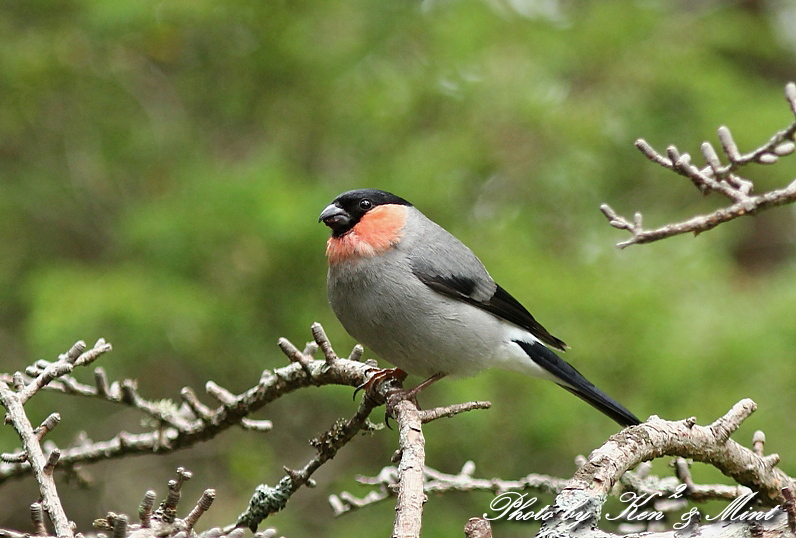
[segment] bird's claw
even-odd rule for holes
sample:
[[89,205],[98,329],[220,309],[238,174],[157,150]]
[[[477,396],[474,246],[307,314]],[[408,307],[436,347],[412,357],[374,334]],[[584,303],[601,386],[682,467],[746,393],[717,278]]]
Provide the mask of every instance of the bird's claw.
[[408,375],[405,371],[398,368],[390,368],[388,369],[376,369],[369,379],[355,389],[354,396],[361,390],[365,390],[366,396],[380,402],[382,399],[375,390],[381,383],[388,382],[394,385],[386,390],[383,398],[385,405],[385,423],[388,428],[392,429],[389,423],[389,418],[395,418],[395,409],[400,401],[409,401],[419,409],[421,409],[417,399],[417,394],[444,376],[444,373],[437,373],[411,389],[403,389],[402,384]]
[[357,393],[361,390],[365,390],[368,395],[373,395],[375,387],[384,382],[389,381],[393,381],[399,385],[402,384],[408,375],[406,372],[398,368],[389,368],[387,369],[375,369],[375,372],[363,383],[356,387],[352,397],[355,399]]
[[395,409],[400,402],[405,400],[411,402],[418,410],[422,410],[417,400],[417,395],[423,390],[446,375],[442,373],[437,373],[411,389],[395,388],[388,391],[386,397],[386,403],[385,422],[389,428],[388,417],[395,418]]

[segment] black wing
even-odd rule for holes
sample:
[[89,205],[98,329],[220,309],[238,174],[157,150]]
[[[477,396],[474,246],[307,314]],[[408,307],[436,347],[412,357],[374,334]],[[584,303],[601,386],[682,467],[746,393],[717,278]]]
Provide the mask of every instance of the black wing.
[[[489,283],[473,278],[459,275],[443,276],[424,269],[413,264],[412,269],[417,278],[434,290],[440,293],[469,303],[527,330],[541,341],[556,349],[563,351],[568,347],[564,342],[551,334],[529,313],[527,309],[506,291],[489,278]],[[485,293],[489,287],[495,289],[491,294]]]
[[[451,234],[423,216],[419,211],[412,216],[420,221],[416,225],[421,231],[422,241],[414,241],[409,259],[411,270],[420,281],[439,293],[471,304],[524,329],[549,346],[562,351],[568,348],[564,342],[550,334],[521,304],[502,288],[496,284],[475,254]],[[437,245],[446,245],[438,249]]]

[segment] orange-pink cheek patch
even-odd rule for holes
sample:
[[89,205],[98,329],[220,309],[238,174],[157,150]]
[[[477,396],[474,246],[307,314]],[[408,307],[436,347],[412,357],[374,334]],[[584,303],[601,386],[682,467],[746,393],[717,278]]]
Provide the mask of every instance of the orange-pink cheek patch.
[[363,257],[372,257],[393,247],[400,239],[406,220],[407,206],[388,204],[379,206],[365,214],[351,231],[338,238],[331,237],[327,243],[327,256],[330,264]]

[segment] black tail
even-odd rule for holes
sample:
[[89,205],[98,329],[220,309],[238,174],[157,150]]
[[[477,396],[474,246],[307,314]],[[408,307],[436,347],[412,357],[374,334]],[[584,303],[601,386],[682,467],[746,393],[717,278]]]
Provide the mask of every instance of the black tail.
[[623,426],[629,426],[642,423],[635,415],[596,387],[573,367],[540,342],[528,342],[515,340],[534,362],[562,381],[558,384],[588,403]]

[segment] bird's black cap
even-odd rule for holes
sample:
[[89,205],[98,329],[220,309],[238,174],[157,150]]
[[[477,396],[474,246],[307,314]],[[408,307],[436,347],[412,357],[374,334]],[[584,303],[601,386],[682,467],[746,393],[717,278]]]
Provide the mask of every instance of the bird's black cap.
[[352,229],[359,221],[365,213],[380,205],[392,204],[408,206],[413,205],[404,199],[386,191],[368,188],[352,190],[341,194],[328,206],[324,209],[319,218],[319,222],[323,222],[332,229],[332,236],[340,237]]

